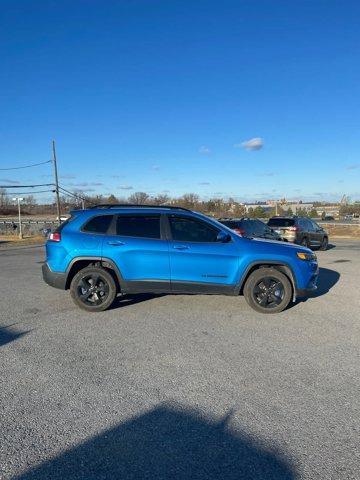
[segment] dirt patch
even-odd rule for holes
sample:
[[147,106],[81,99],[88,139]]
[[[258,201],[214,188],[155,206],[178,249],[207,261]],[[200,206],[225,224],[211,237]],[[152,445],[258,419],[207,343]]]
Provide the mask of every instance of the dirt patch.
[[346,225],[326,224],[328,225],[323,225],[325,229],[329,234],[331,238],[335,237],[342,238],[359,238],[360,240],[360,225]]
[[43,236],[36,236],[26,237],[22,239],[16,236],[0,236],[0,248],[4,247],[23,246],[31,245],[44,244],[45,240]]

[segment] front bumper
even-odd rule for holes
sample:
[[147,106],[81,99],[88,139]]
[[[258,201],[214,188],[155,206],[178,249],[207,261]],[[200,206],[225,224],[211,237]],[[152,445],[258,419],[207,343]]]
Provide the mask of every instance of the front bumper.
[[313,287],[304,289],[296,289],[296,297],[306,297],[313,292],[317,290],[317,286],[315,284]]
[[43,280],[49,285],[56,288],[65,290],[66,288],[67,273],[65,271],[64,273],[60,272],[53,272],[49,267],[47,263],[42,264],[42,270]]
[[312,292],[316,291],[317,287],[317,283],[319,271],[318,266],[314,274],[311,276],[309,281],[305,288],[297,288],[296,291],[296,297],[305,297],[312,293]]

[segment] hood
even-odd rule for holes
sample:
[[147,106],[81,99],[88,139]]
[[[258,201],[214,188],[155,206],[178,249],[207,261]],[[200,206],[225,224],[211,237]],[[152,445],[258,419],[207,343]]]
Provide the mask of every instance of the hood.
[[260,250],[265,250],[270,249],[272,250],[277,249],[278,251],[289,252],[293,252],[297,251],[299,252],[314,253],[308,248],[300,245],[268,239],[258,238],[248,238],[242,237],[242,239],[248,241],[251,246],[256,248],[256,247]]

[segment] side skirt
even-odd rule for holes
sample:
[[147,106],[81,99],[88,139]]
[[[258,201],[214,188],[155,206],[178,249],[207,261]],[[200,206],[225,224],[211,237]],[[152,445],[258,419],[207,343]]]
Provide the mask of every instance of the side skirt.
[[229,285],[200,282],[173,282],[150,280],[143,281],[126,281],[122,287],[122,293],[126,294],[137,293],[151,293],[196,294],[234,295],[238,295],[237,289],[235,285]]

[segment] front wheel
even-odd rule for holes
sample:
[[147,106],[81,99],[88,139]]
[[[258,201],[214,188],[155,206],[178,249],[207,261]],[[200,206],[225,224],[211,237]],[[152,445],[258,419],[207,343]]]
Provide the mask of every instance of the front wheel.
[[259,268],[249,275],[244,287],[244,295],[247,302],[252,308],[258,312],[269,314],[270,313],[278,313],[284,310],[290,303],[292,296],[292,287],[290,282],[286,275],[279,271],[273,268]]
[[111,274],[103,268],[93,266],[89,266],[79,271],[74,277],[71,282],[70,291],[71,296],[75,304],[86,311],[93,312],[103,311],[110,307],[116,297],[117,291],[115,282]]

